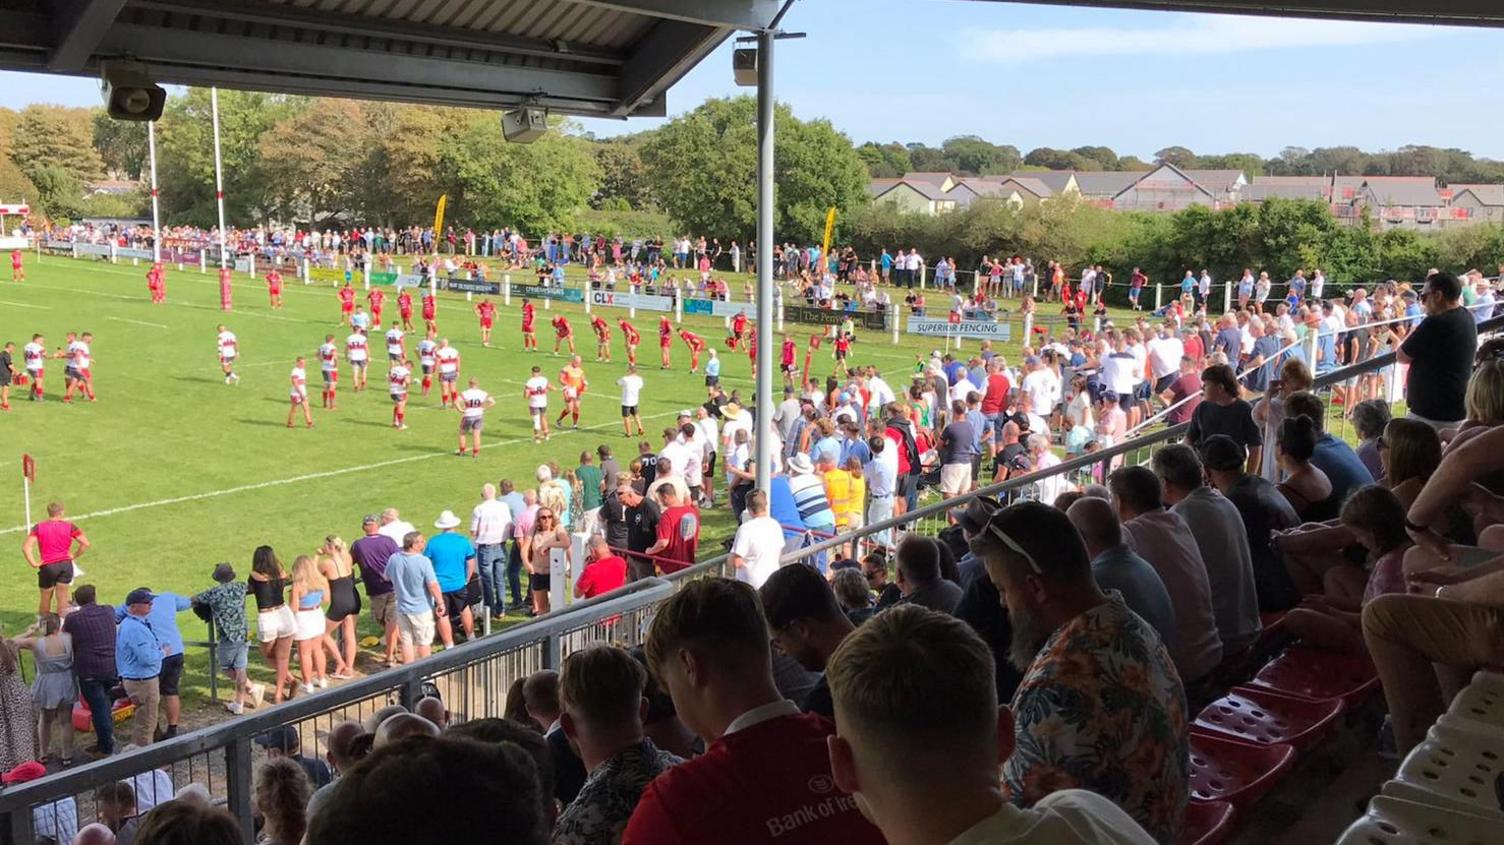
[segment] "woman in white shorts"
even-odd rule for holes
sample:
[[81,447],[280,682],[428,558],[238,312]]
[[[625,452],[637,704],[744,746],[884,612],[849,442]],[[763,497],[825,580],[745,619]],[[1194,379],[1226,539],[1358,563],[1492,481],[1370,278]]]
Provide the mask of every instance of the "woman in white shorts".
[[281,703],[285,695],[290,696],[292,683],[289,665],[292,643],[296,628],[294,616],[284,597],[287,581],[287,575],[271,547],[263,545],[254,550],[251,570],[247,585],[255,599],[258,612],[257,623],[260,646],[263,657],[274,667],[275,679],[273,703]]

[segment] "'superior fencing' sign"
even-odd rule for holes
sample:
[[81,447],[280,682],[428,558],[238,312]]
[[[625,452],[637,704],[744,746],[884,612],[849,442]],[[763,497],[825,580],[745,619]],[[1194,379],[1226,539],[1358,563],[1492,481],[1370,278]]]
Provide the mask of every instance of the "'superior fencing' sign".
[[564,288],[549,286],[513,284],[511,288],[512,295],[533,298],[548,299],[565,302],[580,303],[584,301],[583,292],[577,288]]
[[592,305],[628,308],[651,311],[667,312],[673,310],[673,299],[669,297],[636,293],[595,290],[590,293]]
[[964,320],[952,322],[945,318],[925,317],[910,317],[906,333],[924,336],[941,336],[979,338],[1006,341],[1011,340],[1011,327],[1009,323],[986,320]]
[[804,306],[785,306],[785,318],[794,322],[821,325],[839,325],[849,317],[856,324],[866,329],[881,331],[887,328],[886,315],[880,312],[860,311],[852,312]]
[[501,295],[501,286],[499,282],[483,281],[458,277],[446,280],[444,287],[448,290],[452,291],[485,295]]

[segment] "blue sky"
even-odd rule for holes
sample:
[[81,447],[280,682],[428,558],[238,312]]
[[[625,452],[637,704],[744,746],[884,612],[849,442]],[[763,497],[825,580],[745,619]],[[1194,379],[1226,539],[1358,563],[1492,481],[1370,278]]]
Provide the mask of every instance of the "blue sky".
[[[1037,146],[1070,147],[1101,144],[1148,159],[1158,149],[1177,143],[1202,153],[1245,152],[1273,155],[1286,145],[1311,147],[1347,144],[1386,150],[1409,142],[1461,147],[1481,156],[1504,159],[1504,122],[1494,81],[1504,78],[1504,31],[1494,30],[1086,9],[953,0],[800,0],[784,22],[787,29],[808,32],[809,38],[778,43],[775,87],[800,117],[825,116],[857,142],[899,140],[937,144],[949,135],[974,134],[1027,151]],[[35,101],[93,104],[99,100],[94,81],[0,72],[0,105],[16,107]],[[682,113],[709,97],[744,92],[731,82],[729,42],[669,91],[670,114]],[[662,121],[585,121],[586,128],[602,135],[647,128]]]

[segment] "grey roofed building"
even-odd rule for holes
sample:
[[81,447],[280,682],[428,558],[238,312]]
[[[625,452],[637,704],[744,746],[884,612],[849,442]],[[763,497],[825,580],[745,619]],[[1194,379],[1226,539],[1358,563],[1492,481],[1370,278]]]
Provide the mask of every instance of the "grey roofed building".
[[1080,175],[1072,171],[1064,170],[1057,171],[1050,170],[1046,171],[1016,171],[1007,178],[1018,179],[1031,179],[1039,182],[1049,189],[1051,195],[1065,193],[1072,183],[1073,178]]
[[1330,202],[1332,197],[1332,178],[1328,176],[1259,176],[1241,190],[1242,201],[1259,202],[1272,198],[1291,199],[1309,199]]
[[1247,185],[1247,179],[1243,171],[1234,169],[1205,170],[1199,169],[1189,169],[1181,171],[1199,185],[1220,198],[1235,197],[1243,186]]
[[1454,184],[1449,186],[1452,191],[1452,200],[1454,205],[1464,192],[1472,194],[1480,205],[1493,206],[1504,206],[1504,184]]
[[911,183],[923,182],[941,188],[948,183],[953,183],[955,178],[950,172],[933,172],[919,171],[905,173],[902,179]]
[[1379,179],[1371,178],[1365,180],[1362,187],[1362,194],[1370,199],[1373,204],[1385,206],[1440,207],[1446,204],[1434,178],[1429,177],[1422,179],[1400,178]]
[[1111,200],[1140,180],[1151,171],[1073,171],[1078,188],[1084,198],[1096,200]]

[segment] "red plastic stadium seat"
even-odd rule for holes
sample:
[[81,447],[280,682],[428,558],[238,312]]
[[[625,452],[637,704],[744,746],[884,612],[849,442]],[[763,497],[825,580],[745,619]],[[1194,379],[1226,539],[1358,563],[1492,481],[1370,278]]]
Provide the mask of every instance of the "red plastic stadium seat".
[[1317,700],[1341,699],[1349,709],[1357,706],[1379,687],[1379,681],[1375,669],[1366,658],[1293,645],[1263,667],[1250,682],[1251,686],[1271,689],[1279,693]]
[[1247,742],[1263,745],[1289,744],[1298,751],[1304,751],[1320,740],[1345,709],[1341,699],[1319,701],[1286,695],[1261,687],[1237,686],[1202,710],[1194,723],[1198,728]]
[[1176,840],[1176,845],[1217,845],[1226,839],[1231,832],[1236,811],[1233,805],[1225,801],[1201,801],[1193,800],[1188,803],[1185,812],[1184,821],[1179,835]]
[[1250,805],[1272,788],[1293,764],[1296,754],[1295,749],[1288,745],[1254,745],[1193,728],[1190,734],[1190,782],[1192,799],[1203,801],[1227,801],[1240,810]]
[[1261,612],[1260,615],[1261,628],[1266,630],[1274,627],[1279,624],[1288,612],[1286,609],[1279,611]]

